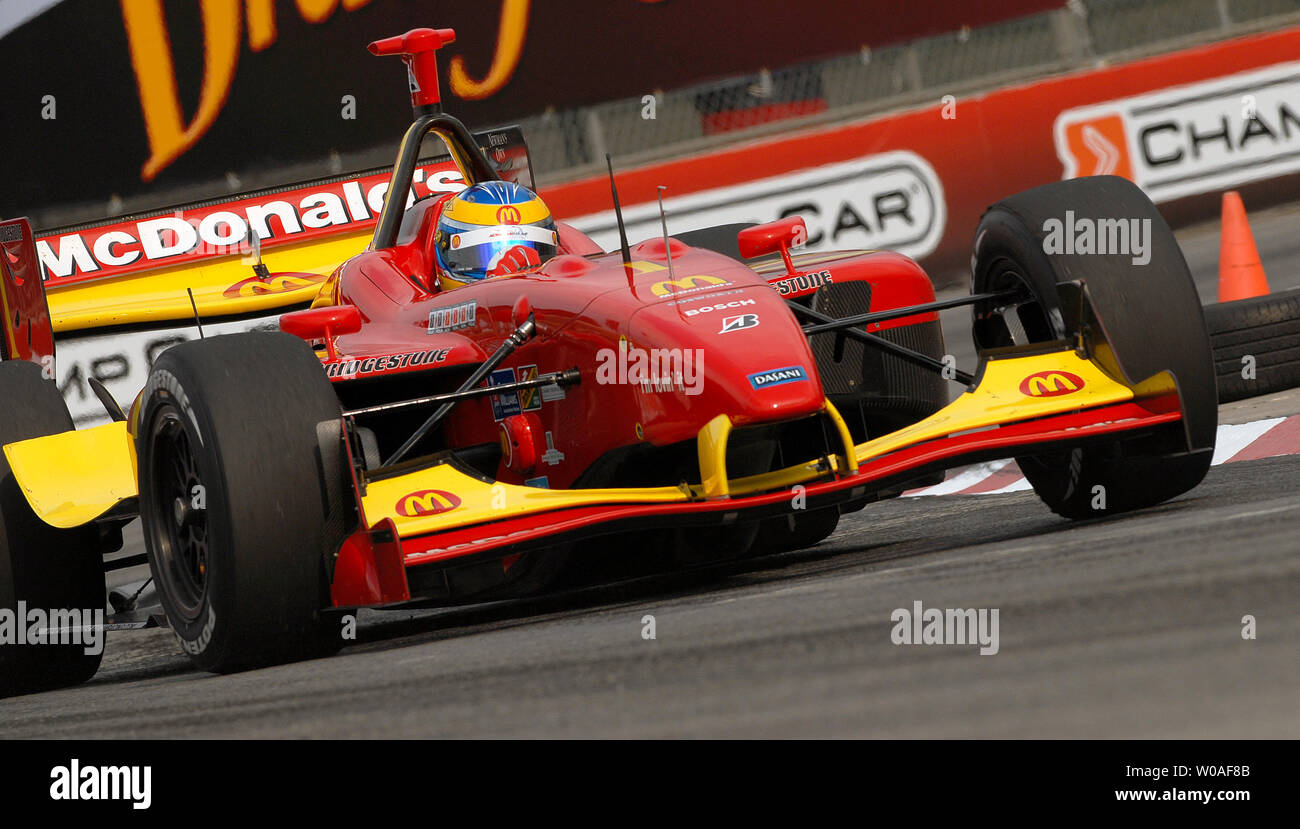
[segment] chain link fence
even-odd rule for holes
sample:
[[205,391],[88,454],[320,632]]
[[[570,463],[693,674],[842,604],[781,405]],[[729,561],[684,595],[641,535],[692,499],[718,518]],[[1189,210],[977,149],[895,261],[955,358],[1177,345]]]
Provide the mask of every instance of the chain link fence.
[[1300,22],[1300,0],[1071,0],[1064,9],[919,39],[906,43],[675,90],[649,90],[642,96],[572,110],[551,111],[521,119],[539,183],[552,184],[600,172],[607,151],[625,167],[781,130],[870,114],[996,86],[1002,83],[1136,57]]

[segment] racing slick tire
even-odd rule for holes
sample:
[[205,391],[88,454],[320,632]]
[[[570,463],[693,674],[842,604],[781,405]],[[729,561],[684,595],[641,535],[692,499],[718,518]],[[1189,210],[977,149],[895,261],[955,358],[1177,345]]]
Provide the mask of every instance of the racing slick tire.
[[[28,623],[17,615],[19,601],[28,609],[102,611],[106,608],[104,569],[98,530],[92,525],[60,530],[42,521],[32,510],[13,475],[5,456],[0,452],[0,608],[13,614],[16,625]],[[0,361],[0,443],[4,444],[73,430],[74,423],[54,382],[43,378],[41,367],[28,361]],[[99,668],[103,650],[89,655],[84,644],[36,645],[0,644],[0,697],[70,686],[88,680]]]
[[347,532],[347,468],[338,445],[341,407],[313,351],[303,340],[278,332],[252,332],[181,343],[165,351],[154,364],[143,394],[137,438],[141,513],[149,563],[166,614],[182,648],[201,669],[222,673],[325,655],[341,647],[341,630],[331,628],[324,611],[331,606],[327,565]]
[[1204,312],[1213,348],[1220,402],[1229,402],[1281,391],[1300,386],[1300,288],[1268,295],[1206,306]]
[[[1007,198],[986,210],[977,230],[972,272],[972,292],[979,293],[1021,288],[1027,301],[1013,305],[1023,336],[1014,339],[1007,317],[1011,309],[986,302],[974,306],[974,333],[978,351],[1028,342],[1077,341],[1082,326],[1077,290],[1071,304],[1063,286],[1083,280],[1114,352],[1136,382],[1167,368],[1173,372],[1183,406],[1185,433],[1101,444],[1093,443],[1015,458],[1039,497],[1055,512],[1070,519],[1098,517],[1152,506],[1190,490],[1204,478],[1212,458],[1217,415],[1214,364],[1198,293],[1176,240],[1155,206],[1135,184],[1116,176],[1093,176],[1049,184]],[[1047,252],[1048,221],[1064,222],[1067,209],[1089,221],[1111,216],[1148,229],[1147,262],[1138,266],[1127,253],[1106,255]]]

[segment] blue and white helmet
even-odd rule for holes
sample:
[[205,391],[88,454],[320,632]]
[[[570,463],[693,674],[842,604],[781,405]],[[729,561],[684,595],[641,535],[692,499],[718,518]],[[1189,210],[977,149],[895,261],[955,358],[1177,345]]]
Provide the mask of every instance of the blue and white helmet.
[[543,201],[528,188],[513,182],[488,180],[469,187],[452,197],[443,208],[435,234],[435,247],[439,266],[453,283],[466,284],[489,277],[540,266],[556,254],[558,247],[558,236],[553,218]]

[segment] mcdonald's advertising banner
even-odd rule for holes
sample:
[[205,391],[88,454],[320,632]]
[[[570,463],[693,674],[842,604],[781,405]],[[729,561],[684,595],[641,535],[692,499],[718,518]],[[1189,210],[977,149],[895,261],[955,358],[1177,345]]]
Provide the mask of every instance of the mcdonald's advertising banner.
[[973,3],[954,0],[875,0],[871,14],[845,15],[839,2],[805,4],[798,12],[802,37],[782,37],[790,11],[780,0],[562,0],[176,0],[4,0],[0,7],[0,109],[5,115],[0,156],[6,163],[0,215],[24,215],[78,202],[107,205],[114,194],[125,198],[215,182],[253,170],[295,169],[295,181],[325,175],[330,156],[396,144],[411,117],[404,73],[397,59],[370,56],[368,42],[419,27],[455,28],[458,39],[439,56],[446,107],[475,129],[499,126],[551,109],[563,110],[831,56],[1059,7],[1065,0],[1003,0]]

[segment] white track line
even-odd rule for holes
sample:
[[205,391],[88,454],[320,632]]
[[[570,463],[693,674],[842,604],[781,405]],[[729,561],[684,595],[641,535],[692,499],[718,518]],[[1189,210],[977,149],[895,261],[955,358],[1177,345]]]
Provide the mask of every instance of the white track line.
[[[1288,418],[1278,417],[1241,424],[1225,424],[1218,427],[1216,438],[1216,448],[1211,464],[1218,465],[1227,462]],[[937,485],[905,493],[903,497],[931,496],[957,494],[976,486],[1001,470],[1009,463],[1010,458],[952,469],[952,477]],[[1032,485],[1022,477],[1004,486],[984,493],[970,493],[983,495],[1002,494],[1030,490]]]
[[1219,425],[1217,434],[1216,447],[1212,462],[1212,466],[1226,462],[1286,418],[1279,417],[1239,424]]
[[978,484],[1010,463],[1012,459],[1008,458],[972,465],[959,470],[957,474],[941,483],[907,494],[910,495],[941,495],[952,494]]

